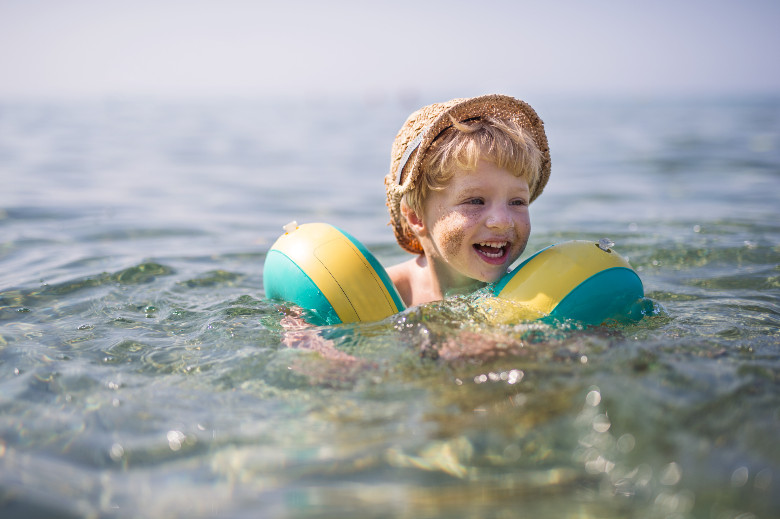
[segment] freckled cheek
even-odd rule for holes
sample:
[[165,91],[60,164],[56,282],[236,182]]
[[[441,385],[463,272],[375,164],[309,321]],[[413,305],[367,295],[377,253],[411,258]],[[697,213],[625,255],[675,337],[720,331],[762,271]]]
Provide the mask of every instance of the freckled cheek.
[[518,233],[523,234],[530,234],[531,226],[530,218],[526,215],[525,217],[518,219],[515,223],[515,227]]
[[515,245],[517,248],[517,254],[519,255],[525,248],[527,244],[531,230],[530,218],[525,217],[515,221],[516,242]]
[[441,217],[435,224],[439,245],[444,253],[448,255],[456,255],[460,250],[463,244],[465,237],[465,228],[473,224],[469,217],[458,213],[450,213]]

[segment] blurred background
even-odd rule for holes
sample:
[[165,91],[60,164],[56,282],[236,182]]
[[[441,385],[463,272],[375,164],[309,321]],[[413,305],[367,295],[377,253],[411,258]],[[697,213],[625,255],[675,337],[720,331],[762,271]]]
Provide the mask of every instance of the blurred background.
[[166,96],[348,95],[375,98],[433,92],[442,96],[467,96],[492,92],[522,92],[523,96],[552,93],[599,94],[658,94],[768,93],[780,89],[780,71],[773,61],[780,42],[776,25],[780,15],[780,4],[771,0],[694,0],[683,2],[662,0],[648,4],[604,0],[521,1],[425,1],[363,2],[355,0],[270,2],[243,0],[137,0],[132,2],[88,0],[1,0],[0,5],[0,96],[88,96],[143,95]]

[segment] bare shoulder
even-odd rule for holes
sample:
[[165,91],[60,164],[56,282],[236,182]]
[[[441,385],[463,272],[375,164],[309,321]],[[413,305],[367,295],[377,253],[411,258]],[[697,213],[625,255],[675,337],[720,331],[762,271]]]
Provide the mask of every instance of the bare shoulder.
[[437,293],[431,285],[430,273],[424,256],[416,256],[416,257],[388,268],[387,273],[401,296],[405,305],[409,307],[428,302],[441,299],[441,295]]
[[409,307],[412,300],[411,280],[412,274],[412,270],[414,259],[413,259],[388,267],[386,270],[391,280],[398,291],[405,305]]

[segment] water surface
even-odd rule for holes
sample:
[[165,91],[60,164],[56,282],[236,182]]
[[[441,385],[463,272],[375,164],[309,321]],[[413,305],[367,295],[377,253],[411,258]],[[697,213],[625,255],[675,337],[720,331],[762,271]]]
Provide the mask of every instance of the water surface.
[[287,307],[263,298],[262,280],[264,255],[287,221],[326,221],[350,231],[386,265],[405,259],[387,225],[383,186],[392,138],[410,111],[440,98],[414,99],[286,99],[171,101],[137,99],[0,102],[0,505],[3,516],[120,517],[748,517],[771,518],[780,510],[780,339],[780,210],[780,100],[774,98],[528,99],[546,122],[554,170],[548,187],[531,208],[533,231],[527,254],[562,240],[611,238],[639,273],[655,310],[638,323],[588,329],[574,323],[494,325],[486,322],[462,299],[423,306],[375,323],[313,328],[306,342],[319,350],[296,348],[280,322]]

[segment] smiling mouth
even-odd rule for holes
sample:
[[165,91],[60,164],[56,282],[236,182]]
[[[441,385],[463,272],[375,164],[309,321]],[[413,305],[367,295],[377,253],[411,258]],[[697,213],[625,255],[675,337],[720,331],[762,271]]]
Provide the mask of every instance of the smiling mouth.
[[506,256],[509,248],[509,242],[503,241],[501,242],[482,242],[474,244],[473,246],[476,251],[485,257],[493,260],[502,259]]

